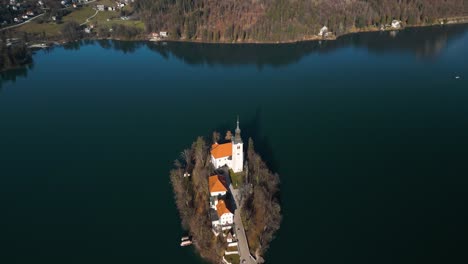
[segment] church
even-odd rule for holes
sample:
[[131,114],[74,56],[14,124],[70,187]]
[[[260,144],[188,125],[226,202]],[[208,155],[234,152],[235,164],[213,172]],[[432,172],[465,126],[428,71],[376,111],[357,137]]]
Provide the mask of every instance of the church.
[[243,142],[241,136],[241,131],[239,127],[239,119],[237,119],[237,125],[234,138],[229,142],[221,144],[216,143],[212,145],[211,150],[211,161],[215,168],[219,168],[224,166],[228,166],[231,169],[236,173],[243,171],[244,155],[243,148]]

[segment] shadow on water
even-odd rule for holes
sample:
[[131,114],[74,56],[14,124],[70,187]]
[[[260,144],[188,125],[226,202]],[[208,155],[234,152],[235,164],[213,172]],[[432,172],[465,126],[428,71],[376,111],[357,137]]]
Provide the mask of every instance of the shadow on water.
[[34,66],[34,64],[32,63],[28,65],[27,66],[10,70],[4,72],[0,72],[0,93],[4,82],[11,82],[15,83],[18,78],[26,78],[28,75],[29,70],[33,70]]
[[[260,155],[267,165],[271,171],[275,172],[278,171],[279,163],[275,156],[269,140],[267,136],[268,133],[265,131],[261,131],[261,127],[262,113],[262,108],[257,108],[253,117],[250,119],[243,122],[242,127],[244,134],[252,138],[254,144],[254,148],[256,152],[260,154]],[[248,145],[248,141],[246,141],[245,146],[247,149]]]
[[451,40],[458,38],[468,31],[468,25],[453,25],[449,26],[441,26],[414,28],[410,28],[397,32],[372,32],[353,34],[343,36],[334,41],[315,41],[286,44],[222,44],[188,43],[181,42],[162,44],[149,43],[148,48],[159,53],[166,58],[171,55],[191,65],[220,65],[224,66],[255,65],[259,68],[266,66],[279,67],[295,63],[305,56],[312,54],[326,54],[342,48],[352,47],[361,48],[373,53],[405,52],[426,59],[436,58]]
[[[287,44],[222,44],[188,43],[179,42],[161,43],[126,41],[104,40],[86,40],[70,43],[62,47],[67,50],[79,50],[82,46],[97,45],[104,49],[112,49],[126,54],[133,53],[143,47],[156,52],[166,59],[174,57],[190,65],[217,65],[226,66],[253,65],[260,69],[265,66],[280,67],[296,63],[305,56],[312,54],[327,54],[339,49],[352,47],[364,49],[369,52],[379,54],[395,52],[412,54],[419,58],[426,59],[435,59],[450,42],[465,34],[468,30],[468,25],[451,25],[449,26],[440,26],[416,28],[410,28],[397,32],[374,32],[354,34],[343,36],[334,41],[316,41]],[[14,80],[18,77],[24,77],[28,75],[23,70],[14,70],[1,73],[0,88],[1,83]]]

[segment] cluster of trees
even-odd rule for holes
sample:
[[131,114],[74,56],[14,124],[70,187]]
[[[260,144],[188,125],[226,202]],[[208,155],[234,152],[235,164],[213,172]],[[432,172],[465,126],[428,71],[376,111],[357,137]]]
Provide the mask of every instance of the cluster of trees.
[[139,36],[142,32],[139,28],[131,27],[120,24],[116,24],[112,26],[112,29],[111,36],[116,38],[130,40],[128,39],[133,39]]
[[254,152],[254,146],[253,141],[250,137],[248,144],[245,178],[245,183],[242,189],[243,196],[242,215],[244,223],[251,252],[261,262],[261,257],[266,251],[276,232],[280,227],[281,219],[282,221],[279,197],[279,186],[280,182],[278,174],[272,173],[268,168],[258,153]]
[[[10,1],[8,0],[0,0],[0,23],[7,22],[7,24],[9,24],[13,23],[15,17],[20,17],[20,19],[22,15],[26,13],[26,11],[32,11],[36,14],[41,12],[41,9],[37,6],[37,1],[33,0],[30,0],[16,1],[18,4],[20,1],[20,6],[13,5],[10,5]],[[13,10],[13,6],[16,8],[14,9]]]
[[[190,149],[187,149],[182,152],[180,158],[175,161],[175,167],[170,173],[170,177],[174,192],[176,203],[182,222],[183,229],[189,230],[196,247],[201,256],[213,263],[219,263],[227,246],[221,238],[214,236],[211,230],[211,223],[209,217],[209,198],[210,196],[208,184],[208,178],[213,172],[213,167],[210,162],[209,150],[208,146],[202,137],[198,137]],[[184,177],[185,172],[191,173],[191,177]]]
[[83,32],[80,25],[77,22],[73,21],[69,21],[71,22],[67,22],[62,28],[61,32],[64,38],[68,41],[75,41],[81,39],[83,35]]
[[409,25],[432,24],[438,19],[468,14],[468,0],[312,0],[230,0],[222,1],[200,0],[136,0],[135,7],[150,32],[162,30],[169,31],[172,38],[212,41],[238,42],[249,41],[281,41],[298,39],[317,34],[320,28],[325,25],[338,35],[368,27],[377,27],[383,24],[388,24],[394,19],[398,19]]
[[114,24],[110,26],[111,27],[98,25],[96,33],[98,38],[108,38],[121,39],[128,40],[137,39],[142,36],[143,32],[141,29],[134,27],[127,26],[120,24]]
[[32,55],[30,50],[26,46],[24,42],[20,41],[11,45],[7,46],[7,42],[6,35],[2,33],[0,44],[0,71],[2,71],[19,67],[32,63]]
[[[10,0],[0,0],[0,23],[6,22],[6,24],[12,24],[17,17],[21,18],[28,11],[32,11],[36,15],[46,12],[46,16],[49,20],[51,16],[55,16],[59,18],[65,15],[71,11],[64,10],[60,0],[43,0],[43,6],[38,5],[38,0],[18,0],[15,2],[20,4],[20,6],[10,5]],[[16,8],[13,10],[13,6]],[[37,21],[44,20],[42,19]]]
[[[97,28],[97,32],[93,32],[100,38],[108,38],[110,37],[120,39],[130,40],[136,38],[142,34],[142,30],[138,29],[138,28],[126,26],[121,24],[113,24],[111,27],[101,26]],[[75,41],[81,39],[85,36],[83,32],[85,26],[80,26],[76,21],[70,21],[65,24],[62,28],[61,32],[64,39],[68,41]]]

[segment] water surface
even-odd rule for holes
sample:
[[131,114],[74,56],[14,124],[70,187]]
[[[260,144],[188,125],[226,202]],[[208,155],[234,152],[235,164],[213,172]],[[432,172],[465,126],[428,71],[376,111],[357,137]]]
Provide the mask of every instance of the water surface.
[[458,26],[410,29],[392,36],[388,33],[367,33],[347,36],[331,42],[313,42],[283,45],[226,45],[171,43],[163,44],[109,41],[85,42],[35,53],[33,65],[26,69],[0,74],[0,263],[203,263],[189,247],[181,249],[177,244],[182,233],[168,177],[172,162],[198,135],[210,135],[213,128],[222,131],[234,128],[236,115],[240,115],[244,140],[253,136],[257,148],[275,171],[281,175],[281,193],[284,222],[266,257],[269,263],[466,263],[467,231],[468,89],[468,26]]

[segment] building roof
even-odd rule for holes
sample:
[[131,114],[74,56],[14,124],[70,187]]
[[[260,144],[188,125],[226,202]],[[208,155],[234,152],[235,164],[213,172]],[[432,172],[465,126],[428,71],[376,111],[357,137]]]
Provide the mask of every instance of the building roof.
[[210,208],[210,218],[212,222],[214,221],[218,221],[219,219],[217,212],[217,211],[212,208]]
[[226,188],[224,179],[222,176],[216,175],[214,175],[209,177],[209,187],[210,193],[217,192],[227,192],[227,188]]
[[225,201],[223,199],[219,199],[217,205],[216,205],[218,216],[221,217],[222,215],[227,213],[231,213],[231,212],[227,207]]
[[232,142],[228,142],[230,143],[218,144],[216,143],[212,145],[211,151],[211,155],[216,159],[218,159],[224,157],[232,156]]

